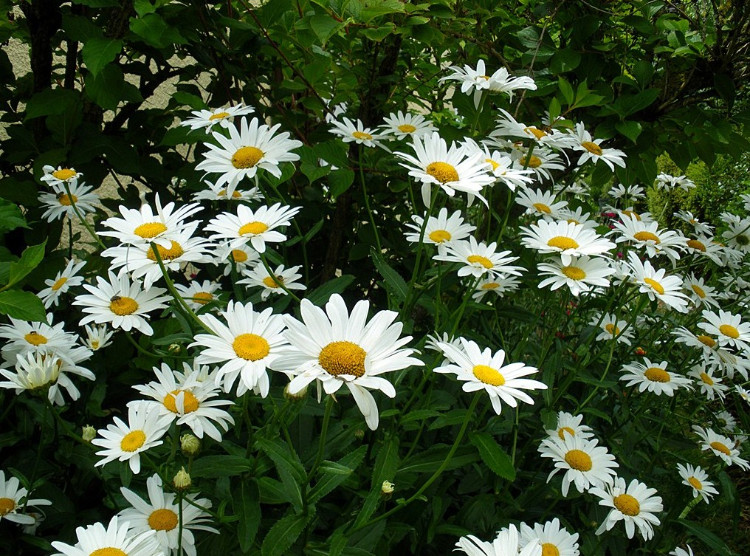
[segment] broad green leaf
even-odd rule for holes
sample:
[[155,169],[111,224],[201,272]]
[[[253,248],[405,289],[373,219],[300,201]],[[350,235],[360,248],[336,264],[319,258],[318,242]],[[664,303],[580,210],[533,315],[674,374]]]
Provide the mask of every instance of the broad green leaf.
[[623,121],[615,123],[615,127],[619,133],[625,136],[629,139],[634,143],[636,143],[638,137],[642,131],[642,126],[640,122],[632,121]]
[[347,191],[354,182],[355,175],[353,171],[348,168],[340,168],[329,173],[328,179],[331,197],[335,200],[340,195]]
[[102,69],[98,75],[88,74],[85,80],[85,92],[93,101],[105,110],[115,110],[120,101],[133,102],[139,102],[143,100],[139,91],[135,86],[129,83],[125,82],[122,70],[114,64],[109,64]]
[[551,73],[556,74],[564,73],[574,70],[580,64],[581,58],[581,54],[575,50],[569,49],[563,49],[557,51],[551,58],[549,62],[549,69]]
[[684,519],[677,519],[676,522],[680,524],[689,532],[697,537],[706,545],[711,548],[711,553],[716,555],[735,556],[736,553],[731,550],[724,542],[721,538],[709,530],[694,522]]
[[257,483],[253,480],[242,483],[240,488],[239,499],[235,497],[234,501],[235,507],[235,512],[239,517],[237,532],[241,550],[245,553],[249,552],[253,545],[261,520],[261,513],[259,492]]
[[103,32],[102,28],[94,23],[91,18],[69,14],[64,14],[62,20],[62,28],[65,32],[67,37],[71,40],[85,42],[93,38],[103,37]]
[[36,94],[29,99],[26,109],[25,116],[25,120],[29,120],[37,117],[60,114],[64,113],[71,110],[75,104],[79,102],[80,95],[78,92],[60,87],[52,89],[46,89]]
[[319,469],[323,472],[323,475],[316,483],[309,493],[308,498],[311,503],[315,503],[332,491],[347,479],[351,474],[362,462],[367,451],[367,446],[360,446],[359,448],[343,457],[337,462],[324,462]]
[[82,50],[83,60],[90,71],[95,75],[99,73],[103,67],[115,60],[115,59],[122,49],[123,43],[121,40],[116,40],[108,38],[93,38],[85,43]]
[[40,244],[27,247],[23,252],[20,259],[16,262],[10,262],[8,282],[4,287],[9,287],[17,283],[21,280],[40,264],[43,259],[46,245],[46,240]]
[[215,478],[238,475],[252,470],[252,461],[241,456],[225,455],[211,455],[197,458],[193,462],[191,469],[191,475],[196,477],[211,478]]
[[480,456],[485,464],[497,475],[507,480],[511,481],[515,480],[516,472],[510,457],[499,445],[490,434],[484,433],[474,433],[470,435],[470,442],[478,449]]
[[316,14],[311,16],[309,22],[310,27],[322,43],[325,44],[329,38],[345,25],[327,14]]
[[382,254],[377,252],[374,248],[371,251],[371,257],[378,271],[384,279],[387,290],[395,296],[399,301],[403,302],[408,292],[408,286],[404,279],[385,261]]
[[572,105],[574,101],[574,92],[572,87],[569,82],[562,77],[558,78],[558,86],[568,106]]
[[261,549],[261,556],[281,556],[287,554],[288,549],[292,546],[304,529],[308,520],[308,516],[304,515],[287,515],[276,522],[265,537]]
[[263,451],[276,465],[278,469],[282,468],[289,472],[297,483],[302,485],[306,480],[306,473],[304,468],[296,453],[285,443],[264,438],[258,438],[255,443],[257,448]]
[[327,302],[331,295],[338,293],[342,293],[354,280],[354,275],[345,274],[329,281],[314,290],[304,297],[316,305],[321,306]]
[[20,209],[16,204],[4,199],[0,199],[0,232],[10,231],[19,227],[29,228]]
[[386,24],[380,27],[372,29],[372,28],[362,30],[362,34],[370,40],[376,42],[380,42],[387,36],[391,34],[395,31],[396,27],[392,22],[387,22]]
[[130,30],[141,38],[145,43],[158,48],[165,48],[173,46],[175,44],[183,44],[187,43],[186,39],[180,34],[177,27],[169,25],[161,16],[155,13],[151,13],[139,18],[131,19],[130,26]]
[[37,296],[29,292],[17,290],[7,290],[0,293],[0,314],[4,314],[16,319],[39,322],[46,322],[46,311],[42,302]]

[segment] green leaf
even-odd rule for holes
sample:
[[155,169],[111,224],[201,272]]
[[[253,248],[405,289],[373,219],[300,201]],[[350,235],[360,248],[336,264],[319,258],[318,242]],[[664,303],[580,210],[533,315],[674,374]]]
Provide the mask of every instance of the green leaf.
[[651,88],[635,95],[622,95],[612,106],[622,118],[626,117],[639,111],[653,104],[660,95],[659,89]]
[[335,200],[340,195],[347,191],[350,188],[354,181],[355,175],[353,171],[348,168],[340,168],[329,173],[328,179],[331,197]]
[[354,275],[345,274],[327,282],[317,288],[304,297],[316,305],[321,306],[327,302],[331,295],[338,293],[342,293],[354,280]]
[[6,288],[12,286],[17,283],[30,273],[35,268],[40,264],[44,257],[46,243],[46,239],[43,243],[26,248],[23,252],[20,259],[16,262],[9,263],[9,273],[8,282]]
[[574,101],[574,92],[572,87],[569,82],[562,77],[558,78],[558,86],[568,106],[572,105]]
[[310,27],[324,45],[329,38],[345,25],[326,14],[316,14],[311,16],[309,22]]
[[0,314],[5,314],[12,318],[29,321],[42,322],[46,322],[46,311],[42,302],[37,296],[29,292],[17,290],[0,291]]
[[[414,456],[405,461],[399,470],[400,473],[433,473],[443,464],[451,448],[446,445],[438,445],[429,448],[421,453]],[[480,457],[476,449],[466,446],[457,450],[445,469],[446,470],[456,469],[477,461]]]
[[72,110],[75,105],[79,102],[79,92],[59,87],[54,89],[47,89],[35,94],[30,98],[26,107],[25,120],[29,120],[35,118],[43,116],[62,114]]
[[83,42],[90,40],[90,39],[103,36],[103,32],[102,28],[94,23],[90,18],[82,16],[78,16],[70,14],[64,14],[62,20],[62,28],[65,32],[68,39]]
[[386,480],[392,481],[399,466],[400,459],[398,454],[399,444],[399,440],[397,436],[390,436],[380,448],[376,457],[370,490],[359,513],[355,522],[355,527],[363,524],[369,519],[377,508],[381,495],[382,483]]
[[117,66],[113,64],[109,64],[102,69],[98,75],[88,74],[85,79],[85,90],[87,95],[97,104],[105,110],[115,110],[121,101],[134,102],[139,102],[143,100],[139,90],[132,84],[125,82],[122,70]]
[[234,497],[235,511],[239,518],[237,531],[239,544],[243,553],[248,553],[252,548],[261,520],[260,495],[256,481],[242,482],[238,499]]
[[191,475],[195,477],[212,478],[217,478],[238,475],[252,470],[252,461],[242,456],[222,455],[213,455],[200,457],[194,461],[191,470]]
[[623,135],[635,143],[638,137],[642,131],[642,126],[640,122],[630,121],[620,121],[615,124],[615,128]]
[[714,75],[714,87],[719,95],[728,105],[731,108],[734,102],[736,91],[735,83],[730,76],[724,73],[718,73]]
[[187,40],[181,35],[176,26],[171,26],[160,16],[154,13],[150,13],[141,18],[131,19],[130,24],[130,30],[137,35],[147,44],[157,48],[165,48],[173,46],[175,44],[186,44]]
[[92,38],[84,44],[82,51],[83,59],[89,70],[95,75],[99,73],[104,67],[115,59],[122,49],[123,43],[121,40],[116,40],[108,38]]
[[549,121],[554,123],[560,115],[562,110],[561,105],[557,97],[553,97],[550,102],[549,109]]
[[563,49],[557,51],[550,60],[549,65],[550,73],[557,74],[571,71],[577,68],[581,61],[581,54],[578,52],[571,49]]
[[19,227],[29,228],[20,209],[16,204],[4,199],[0,199],[0,232],[10,231]]
[[363,445],[343,457],[337,462],[325,462],[320,468],[324,475],[318,480],[313,488],[309,491],[308,500],[313,504],[325,496],[332,491],[347,479],[351,474],[362,462],[367,451],[367,446]]
[[362,30],[362,34],[370,40],[376,42],[380,42],[387,36],[393,33],[396,28],[395,24],[391,22],[387,22],[386,24],[380,27],[376,28],[370,28]]
[[304,468],[296,453],[284,442],[262,438],[258,438],[255,443],[257,448],[261,450],[272,460],[279,470],[283,469],[289,473],[299,485],[306,481],[306,473]]
[[717,555],[734,556],[735,554],[724,542],[722,539],[709,530],[693,522],[683,519],[677,519],[676,522],[680,524],[691,533],[697,537],[706,545],[712,549],[712,553]]
[[278,520],[270,530],[264,539],[261,549],[261,556],[281,556],[287,553],[288,549],[292,546],[304,529],[308,519],[308,515],[289,515]]
[[516,471],[510,457],[499,445],[489,433],[472,433],[470,436],[471,443],[478,449],[480,456],[485,464],[497,475],[507,480],[512,481],[515,479]]
[[376,249],[372,248],[370,252],[371,257],[378,271],[384,277],[386,289],[396,297],[399,301],[403,302],[406,298],[408,291],[408,286],[404,279],[387,263],[381,254]]

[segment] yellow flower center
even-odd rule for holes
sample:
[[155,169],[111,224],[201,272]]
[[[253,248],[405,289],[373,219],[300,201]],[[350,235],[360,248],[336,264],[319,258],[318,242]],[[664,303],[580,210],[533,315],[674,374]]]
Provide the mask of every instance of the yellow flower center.
[[209,292],[195,292],[192,297],[194,302],[199,304],[204,305],[213,300],[213,294]]
[[273,289],[280,288],[284,282],[283,277],[279,276],[268,276],[263,279],[263,284],[267,287]]
[[731,450],[724,444],[720,442],[716,441],[710,443],[710,447],[717,451],[729,456],[731,455]]
[[172,531],[178,524],[178,517],[176,513],[169,509],[164,508],[153,511],[148,518],[148,523],[151,529],[159,531]]
[[634,211],[630,210],[623,210],[622,213],[638,221],[641,221],[641,218],[639,214]]
[[497,169],[499,167],[499,163],[490,158],[488,158],[484,160],[486,161],[485,162],[491,165],[493,171]]
[[503,386],[505,383],[505,378],[499,371],[489,366],[480,364],[473,367],[472,371],[475,377],[483,383],[495,386]]
[[59,180],[65,181],[77,175],[77,171],[67,168],[62,168],[51,173],[53,177]]
[[251,361],[257,361],[267,356],[270,352],[270,346],[266,339],[258,335],[250,333],[245,333],[237,336],[233,342],[232,346],[237,356],[243,359]]
[[723,324],[719,327],[719,331],[723,334],[733,339],[737,339],[740,335],[738,330],[734,326],[727,324]]
[[247,235],[249,234],[256,235],[260,234],[264,232],[268,229],[268,225],[259,221],[255,221],[242,225],[237,233],[241,236]]
[[103,548],[97,549],[91,552],[89,556],[129,556],[125,552],[118,548],[110,547]]
[[551,208],[547,205],[543,203],[533,203],[533,207],[538,211],[546,214],[550,214],[552,212]]
[[98,340],[92,340],[90,344],[90,346],[94,351],[99,349],[100,345],[100,341]]
[[[241,193],[236,190],[232,192],[232,197],[236,199],[241,197]],[[222,197],[226,196],[226,189],[223,189],[218,192],[217,196]]]
[[198,400],[193,393],[187,390],[174,390],[166,395],[163,400],[163,404],[171,413],[177,413],[178,411],[176,404],[176,398],[180,392],[183,392],[183,400],[184,414],[191,413],[195,411],[199,408],[200,404]]
[[653,382],[666,383],[670,381],[670,376],[663,368],[655,367],[650,367],[644,372],[644,376],[649,380]]
[[172,240],[170,247],[166,248],[157,244],[149,249],[147,253],[147,258],[153,261],[156,261],[154,246],[162,261],[171,261],[183,255],[184,251],[180,244]]
[[495,282],[490,282],[483,284],[480,289],[487,290],[492,290],[496,289],[501,286],[500,285],[499,283]]
[[467,257],[467,261],[472,264],[478,264],[487,269],[493,268],[493,263],[487,258],[483,256],[479,255],[470,255]]
[[23,337],[30,345],[37,346],[45,344],[49,341],[45,336],[41,334],[36,331],[31,331]]
[[693,476],[692,476],[687,479],[688,483],[692,486],[697,490],[701,491],[703,488],[702,482],[695,477]]
[[587,141],[581,142],[581,146],[585,148],[588,152],[597,156],[601,156],[603,152],[602,148],[594,142]]
[[705,291],[701,287],[695,284],[691,284],[691,287],[694,292],[702,299],[706,298],[706,294]]
[[121,316],[129,315],[133,313],[138,309],[139,305],[133,298],[116,296],[111,299],[109,308],[114,314]]
[[147,239],[153,238],[161,234],[167,230],[167,226],[160,222],[154,222],[150,223],[146,223],[142,224],[135,228],[134,234],[142,238]]
[[657,281],[647,277],[645,279],[644,277],[644,282],[660,295],[663,295],[665,292],[664,287]]
[[238,249],[235,249],[231,251],[231,255],[234,261],[234,262],[241,263],[247,261],[248,257],[247,253],[243,251]]
[[542,543],[542,556],[560,556],[560,552],[558,548],[554,544],[550,543]]
[[615,336],[619,334],[620,332],[620,328],[615,325],[611,323],[609,323],[604,326],[604,329],[612,335]]
[[698,335],[697,338],[699,341],[708,347],[712,348],[716,346],[716,342],[714,339],[707,335]]
[[535,127],[526,127],[523,131],[532,135],[538,140],[540,140],[548,135],[546,132]]
[[51,287],[52,291],[57,291],[67,282],[68,278],[66,277],[60,277]]
[[345,375],[352,375],[359,378],[363,376],[366,371],[365,366],[366,352],[358,345],[352,342],[346,341],[336,341],[328,344],[321,351],[318,357],[318,362],[325,371],[334,376]]
[[146,440],[146,436],[143,430],[133,430],[123,437],[120,444],[121,449],[126,452],[134,452],[143,446]]
[[660,242],[660,238],[656,235],[650,232],[646,231],[640,231],[634,234],[634,238],[640,241],[652,241],[657,244],[661,243]]
[[698,240],[694,239],[691,239],[687,241],[687,245],[692,248],[700,251],[705,252],[706,248],[704,244]]
[[208,119],[210,120],[208,121],[214,121],[223,119],[231,115],[227,112],[225,111],[211,115]]
[[398,130],[402,132],[403,133],[412,133],[416,131],[416,127],[410,124],[403,124],[398,126]]
[[579,245],[574,239],[564,236],[556,236],[548,240],[547,245],[551,247],[557,248],[563,250],[571,249],[575,249],[579,247]]
[[522,166],[530,168],[539,168],[542,164],[542,160],[538,157],[534,155],[523,157],[519,160]]
[[565,439],[565,434],[567,433],[571,435],[571,436],[575,436],[575,430],[570,427],[562,427],[558,429],[557,433],[560,439],[563,440]]
[[455,168],[450,164],[443,162],[433,162],[427,166],[426,173],[433,177],[442,184],[459,180],[459,176]]
[[640,505],[637,499],[628,494],[622,494],[615,497],[613,501],[615,507],[623,514],[629,516],[637,516],[640,512]]
[[565,456],[565,460],[572,469],[586,472],[592,470],[592,461],[590,456],[586,452],[576,449],[568,451]]
[[77,196],[73,195],[62,194],[58,196],[59,203],[63,206],[70,206],[74,203],[78,202]]
[[584,270],[578,267],[574,266],[566,266],[561,268],[561,270],[565,276],[573,280],[581,280],[585,279],[587,275]]
[[0,499],[0,516],[4,516],[13,511],[16,507],[15,500],[10,498],[5,497]]
[[568,221],[566,222],[570,223],[580,225],[580,222],[572,218],[570,218],[566,220]]
[[701,372],[699,376],[704,383],[710,386],[714,385],[714,382],[710,376],[704,372]]
[[352,131],[352,136],[356,139],[363,141],[369,141],[373,139],[372,135],[368,133],[360,131],[354,131],[353,133]]
[[257,148],[250,146],[242,147],[236,151],[232,157],[231,162],[234,167],[238,169],[245,169],[254,167],[264,156],[264,152]]
[[429,239],[435,243],[442,243],[446,241],[451,241],[452,235],[448,231],[444,230],[434,230],[428,235]]

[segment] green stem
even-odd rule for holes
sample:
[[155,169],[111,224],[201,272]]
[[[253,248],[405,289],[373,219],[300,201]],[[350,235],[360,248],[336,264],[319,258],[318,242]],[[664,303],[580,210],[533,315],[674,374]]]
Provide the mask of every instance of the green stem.
[[678,517],[678,519],[683,519],[689,514],[692,509],[700,503],[701,497],[702,496],[698,496],[692,499],[683,510]]
[[375,222],[373,213],[370,206],[366,185],[363,166],[363,147],[361,143],[359,146],[359,151],[358,164],[363,196],[366,209],[372,226],[376,244],[379,254],[382,253],[382,248],[377,226]]
[[328,428],[333,407],[334,401],[333,397],[329,395],[326,402],[325,412],[320,435],[318,449],[315,460],[308,475],[308,482],[311,480],[322,460],[324,451]]
[[63,182],[63,186],[67,194],[70,205],[82,224],[101,249],[106,249],[106,246],[92,228],[78,208],[67,182]]
[[301,303],[301,299],[289,290],[281,279],[278,278],[270,266],[266,258],[264,253],[259,253],[260,255],[261,261],[264,267],[269,274],[272,279],[284,292],[292,297],[297,303]]

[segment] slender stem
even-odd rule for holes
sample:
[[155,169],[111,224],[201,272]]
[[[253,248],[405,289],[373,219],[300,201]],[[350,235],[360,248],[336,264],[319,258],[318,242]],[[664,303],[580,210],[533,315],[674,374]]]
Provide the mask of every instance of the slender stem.
[[269,274],[274,283],[279,287],[287,294],[291,296],[297,303],[301,303],[301,299],[297,296],[290,290],[286,286],[281,278],[276,275],[270,266],[266,258],[264,253],[259,253],[260,255],[261,261],[264,267]]
[[678,519],[683,519],[689,514],[692,509],[700,503],[701,497],[702,496],[698,496],[692,499],[683,510],[678,517]]
[[411,300],[417,277],[420,271],[423,251],[425,247],[424,238],[426,229],[429,219],[433,213],[436,203],[437,195],[432,195],[429,208],[424,218],[420,231],[415,262],[411,277],[409,281],[408,288],[401,311],[399,313],[399,319],[411,309]]
[[106,246],[95,232],[78,208],[67,182],[63,182],[63,186],[66,192],[70,205],[82,224],[101,249],[106,249]]
[[369,196],[367,191],[363,165],[363,145],[359,144],[359,153],[358,160],[359,172],[365,206],[372,226],[376,244],[379,254],[382,253],[382,247],[377,226],[375,222],[373,213],[370,206],[369,200]]
[[308,475],[308,482],[312,479],[321,461],[322,461],[329,424],[334,402],[333,396],[329,395],[326,401],[325,412],[320,435],[317,455]]

